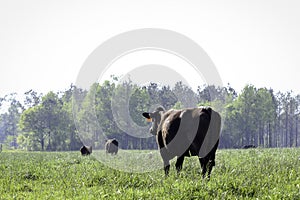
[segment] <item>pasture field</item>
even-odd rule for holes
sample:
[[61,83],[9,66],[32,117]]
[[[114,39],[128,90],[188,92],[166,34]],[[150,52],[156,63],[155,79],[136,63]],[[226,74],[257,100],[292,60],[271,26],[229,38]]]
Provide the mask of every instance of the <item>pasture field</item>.
[[[124,172],[112,169],[101,163],[94,156],[81,156],[79,152],[0,152],[0,199],[124,199],[277,199],[300,199],[300,149],[263,149],[234,150],[217,150],[216,165],[212,172],[211,180],[202,180],[200,173],[200,166],[197,158],[195,157],[185,159],[182,172],[178,175],[176,174],[173,160],[169,178],[165,178],[162,169],[145,173],[136,173]],[[126,158],[121,151],[114,159],[118,161]]]

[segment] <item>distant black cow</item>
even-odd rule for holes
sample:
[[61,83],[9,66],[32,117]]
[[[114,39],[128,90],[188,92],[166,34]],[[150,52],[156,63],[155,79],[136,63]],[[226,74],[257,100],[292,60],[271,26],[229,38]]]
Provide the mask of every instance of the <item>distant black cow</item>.
[[116,155],[118,152],[118,141],[114,138],[112,139],[108,139],[106,142],[105,147],[106,153],[109,153],[113,155],[114,154]]
[[82,146],[80,149],[81,155],[85,156],[86,155],[90,155],[92,152],[92,146]]
[[256,146],[254,145],[246,145],[242,147],[243,149],[256,148]]
[[143,113],[143,116],[147,118],[147,121],[152,121],[152,126],[150,129],[150,133],[156,135],[156,138],[164,164],[165,175],[168,175],[170,166],[169,161],[177,155],[177,161],[175,165],[178,173],[182,168],[184,157],[194,156],[198,156],[202,170],[203,179],[208,169],[208,179],[215,164],[215,153],[218,146],[221,122],[221,118],[220,115],[209,107],[204,107],[187,109],[177,110],[171,110],[165,111],[161,106],[151,113]]

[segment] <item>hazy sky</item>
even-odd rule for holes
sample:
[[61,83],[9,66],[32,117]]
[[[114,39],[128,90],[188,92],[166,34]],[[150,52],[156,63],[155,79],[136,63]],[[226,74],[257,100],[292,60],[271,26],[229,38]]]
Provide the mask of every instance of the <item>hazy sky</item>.
[[79,70],[91,52],[103,42],[112,37],[123,32],[141,28],[160,28],[172,30],[185,35],[199,44],[207,53],[215,64],[224,84],[230,83],[235,89],[240,90],[245,84],[250,83],[258,87],[271,87],[277,91],[292,90],[300,94],[299,68],[300,64],[300,1],[262,1],[254,0],[244,1],[240,0],[214,1],[159,1],[153,0],[111,1],[50,1],[30,0],[26,1],[16,0],[1,0],[0,6],[0,97],[7,93],[14,92],[22,93],[30,89],[45,93],[51,90],[57,91],[67,89],[70,84],[75,82]]

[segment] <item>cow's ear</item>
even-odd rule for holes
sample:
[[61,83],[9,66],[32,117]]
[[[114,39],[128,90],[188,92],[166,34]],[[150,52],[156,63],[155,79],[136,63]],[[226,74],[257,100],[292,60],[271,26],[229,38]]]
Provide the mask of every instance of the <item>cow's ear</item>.
[[145,118],[150,119],[151,119],[150,114],[151,113],[144,113],[142,114]]
[[152,122],[152,117],[151,119],[150,113],[143,113],[144,118],[145,117],[147,122]]

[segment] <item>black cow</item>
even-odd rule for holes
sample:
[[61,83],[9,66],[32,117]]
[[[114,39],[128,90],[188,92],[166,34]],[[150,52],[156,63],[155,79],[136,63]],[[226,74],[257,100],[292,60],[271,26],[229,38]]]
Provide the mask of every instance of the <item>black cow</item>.
[[106,153],[111,153],[112,155],[115,154],[115,156],[118,152],[118,142],[114,137],[113,139],[109,139],[107,140],[105,145]]
[[80,149],[81,155],[85,156],[86,155],[90,155],[92,152],[92,146],[82,146]]
[[208,179],[215,164],[215,155],[219,142],[221,119],[220,115],[209,107],[204,107],[176,110],[171,110],[165,111],[161,106],[151,113],[143,113],[143,116],[147,118],[147,121],[152,121],[152,126],[150,129],[150,133],[157,136],[156,138],[164,164],[165,175],[168,175],[170,166],[169,161],[177,155],[177,161],[175,165],[178,173],[182,168],[183,162],[185,156],[198,156],[202,170],[203,179],[208,169]]

